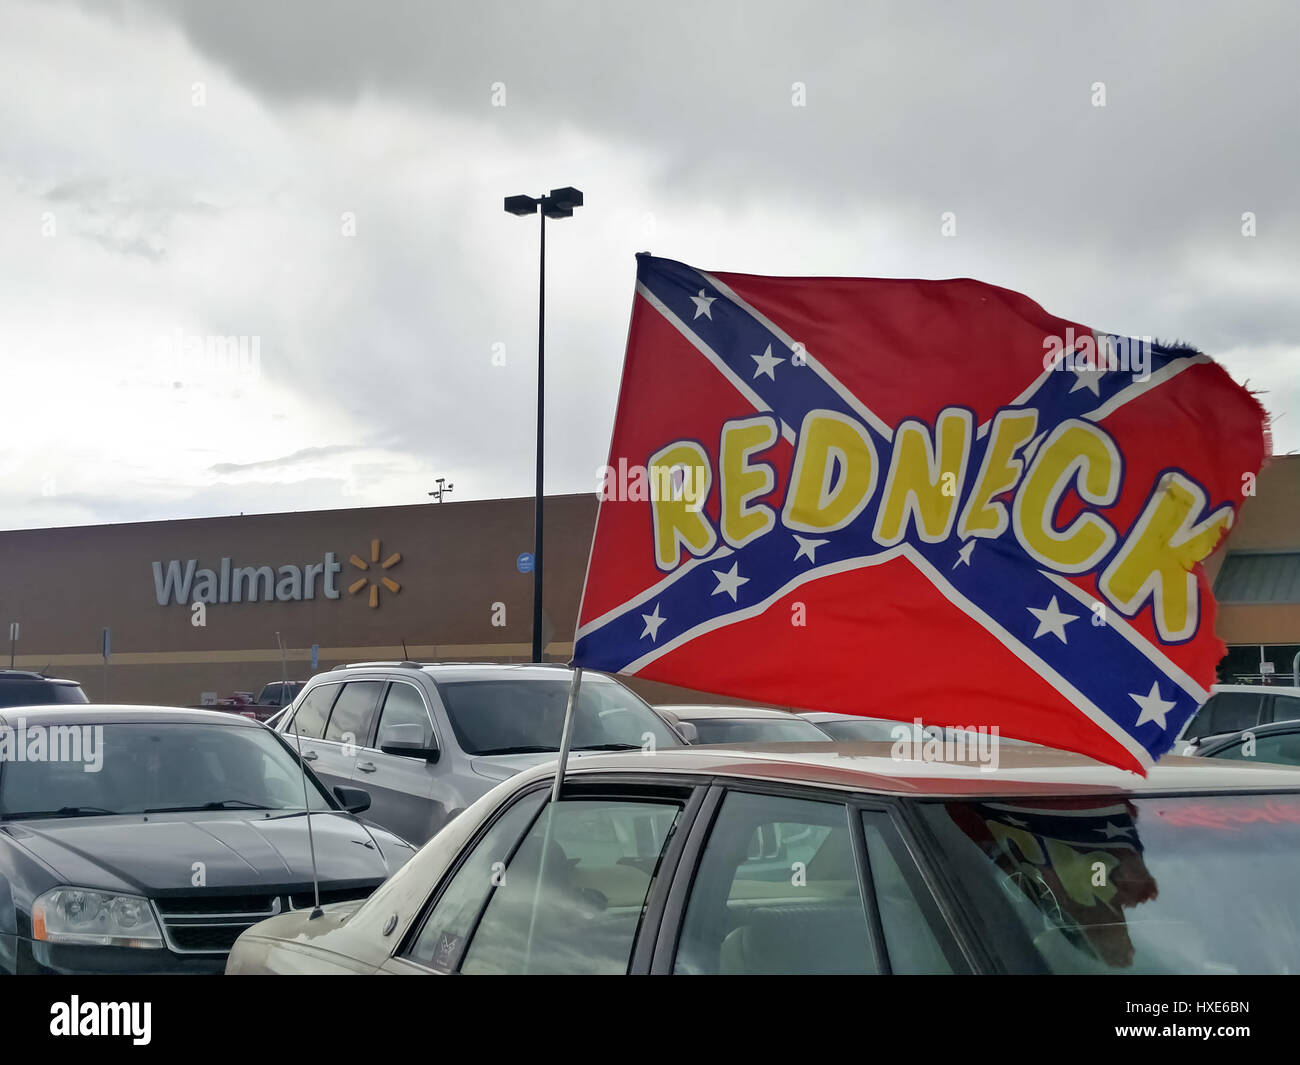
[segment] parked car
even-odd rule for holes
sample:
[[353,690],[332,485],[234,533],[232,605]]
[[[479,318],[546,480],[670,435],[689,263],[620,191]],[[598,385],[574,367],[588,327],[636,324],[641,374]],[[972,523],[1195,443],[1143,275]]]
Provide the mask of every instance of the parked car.
[[255,701],[256,705],[271,708],[279,708],[289,705],[304,688],[306,682],[296,681],[275,681],[265,684],[256,697]]
[[[814,724],[831,738],[842,741],[879,742],[893,743],[901,737],[897,730],[900,725],[911,726],[911,738],[913,742],[922,742],[931,738],[943,739],[952,733],[954,729],[924,724],[918,729],[913,722],[902,722],[895,720],[819,711],[802,713],[798,716]],[[1029,742],[999,735],[999,743],[1018,746],[1029,745]]]
[[97,705],[0,713],[0,749],[44,735],[45,760],[0,758],[0,973],[219,973],[238,934],[264,916],[313,908],[317,883],[322,902],[363,899],[415,853],[409,844],[390,833],[363,825],[355,815],[367,808],[368,798],[361,789],[326,789],[278,734],[248,719],[209,711]]
[[673,704],[655,706],[656,710],[687,742],[697,744],[730,744],[754,742],[825,742],[828,736],[801,716],[782,710],[742,706],[730,706]]
[[78,682],[70,680],[51,678],[39,673],[4,668],[0,673],[0,707],[37,706],[56,704],[86,704],[88,699]]
[[[423,664],[411,662],[370,662],[341,667],[315,676],[275,727],[281,734],[301,742],[303,756],[328,785],[363,785],[372,798],[368,819],[419,845],[503,778],[553,757],[558,752],[572,673],[566,668],[546,665],[468,664]],[[572,742],[575,758],[596,750],[637,750],[649,746],[680,746],[682,741],[643,700],[617,681],[600,675],[583,674]]]
[[250,691],[234,691],[231,696],[219,700],[210,708],[235,713],[267,723],[293,701],[305,686],[306,682],[276,681],[267,684],[255,695]]
[[1209,737],[1192,750],[1198,757],[1255,761],[1253,762],[1300,766],[1300,720],[1275,722],[1226,735]]
[[660,750],[643,758],[592,756],[571,764],[558,805],[550,802],[555,766],[534,767],[495,787],[429,843],[366,902],[333,906],[309,927],[301,914],[281,915],[244,931],[230,955],[227,973],[710,973],[733,974],[891,973],[1295,973],[1300,959],[1300,771],[1184,757],[1162,761],[1144,778],[1065,752],[1030,745],[1006,751],[992,774],[973,763],[936,766],[865,753],[862,744],[818,745]]
[[1292,686],[1252,685],[1214,685],[1209,698],[1182,729],[1175,750],[1189,755],[1209,737],[1227,735],[1273,722],[1300,719],[1300,688]]

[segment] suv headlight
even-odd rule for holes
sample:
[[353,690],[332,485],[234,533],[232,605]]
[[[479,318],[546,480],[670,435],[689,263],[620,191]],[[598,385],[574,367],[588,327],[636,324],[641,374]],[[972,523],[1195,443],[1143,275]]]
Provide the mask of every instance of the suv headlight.
[[142,897],[71,887],[58,887],[38,897],[32,905],[33,939],[53,943],[160,949],[164,946],[160,929],[148,900]]

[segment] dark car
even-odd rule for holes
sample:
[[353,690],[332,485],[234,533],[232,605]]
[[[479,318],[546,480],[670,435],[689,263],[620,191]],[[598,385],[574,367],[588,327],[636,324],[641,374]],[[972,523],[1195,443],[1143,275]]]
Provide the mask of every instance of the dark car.
[[335,906],[309,925],[301,914],[276,917],[244,932],[230,955],[227,972],[690,974],[1028,973],[1171,974],[1296,973],[1300,960],[1300,772],[1287,768],[1178,757],[1161,760],[1145,778],[1065,752],[1031,745],[1008,748],[992,773],[976,762],[937,764],[893,757],[887,744],[821,742],[728,748],[689,746],[649,754],[589,756],[571,765],[558,803],[551,803],[554,764],[529,770],[498,786],[440,833],[365,903]]
[[1224,736],[1214,736],[1203,741],[1193,752],[1196,756],[1274,764],[1300,766],[1300,721],[1292,720],[1261,725]]
[[7,669],[0,671],[0,707],[35,706],[58,704],[85,704],[89,701],[77,681],[51,678],[39,673]]
[[164,708],[89,706],[75,709],[25,708],[0,713],[0,973],[219,973],[238,934],[260,918],[313,907],[317,883],[322,902],[363,899],[414,853],[409,844],[380,829],[367,827],[354,816],[368,805],[368,796],[352,788],[328,793],[280,736],[260,724],[229,714]]

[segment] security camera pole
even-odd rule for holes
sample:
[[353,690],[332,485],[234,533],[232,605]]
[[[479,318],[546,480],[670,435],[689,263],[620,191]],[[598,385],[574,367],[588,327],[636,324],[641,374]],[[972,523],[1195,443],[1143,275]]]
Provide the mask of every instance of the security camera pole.
[[545,298],[545,224],[547,218],[557,219],[571,217],[574,209],[583,205],[583,193],[572,186],[552,190],[549,194],[538,197],[520,195],[505,197],[504,208],[507,213],[525,217],[540,212],[540,248],[539,303],[535,489],[535,526],[533,560],[534,588],[532,630],[532,662],[543,662],[542,631],[543,558],[544,350]]

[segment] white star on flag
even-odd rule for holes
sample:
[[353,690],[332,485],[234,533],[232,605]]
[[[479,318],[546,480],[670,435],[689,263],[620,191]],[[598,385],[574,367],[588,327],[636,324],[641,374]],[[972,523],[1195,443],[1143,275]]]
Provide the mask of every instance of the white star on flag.
[[1057,597],[1053,595],[1046,609],[1026,608],[1037,618],[1039,623],[1033,638],[1038,638],[1049,632],[1053,633],[1064,643],[1068,642],[1064,627],[1074,620],[1078,620],[1079,615],[1069,615],[1060,610]]
[[1076,380],[1070,389],[1070,393],[1086,388],[1099,397],[1101,380],[1107,371],[1103,369],[1097,369],[1077,366],[1072,370],[1076,375]]
[[1114,825],[1108,821],[1104,828],[1095,829],[1094,831],[1105,835],[1107,839],[1120,838],[1128,838],[1131,829]]
[[954,569],[959,565],[964,564],[968,566],[971,564],[970,559],[977,541],[973,538],[966,542],[960,550],[958,554],[958,558],[951,568]]
[[711,320],[711,304],[715,301],[717,297],[705,297],[705,289],[701,289],[698,296],[690,297],[696,306],[695,320],[702,315]]
[[713,571],[714,575],[718,580],[718,587],[710,594],[715,595],[725,592],[731,596],[733,602],[737,601],[737,593],[741,585],[748,583],[749,579],[740,576],[738,572],[738,561],[726,573],[719,571]]
[[641,639],[648,635],[654,643],[657,639],[657,633],[658,629],[666,619],[659,614],[659,604],[656,603],[652,614],[641,614],[646,626],[641,634]]
[[774,370],[777,365],[784,362],[784,358],[773,356],[771,346],[769,343],[764,354],[750,356],[756,361],[757,367],[753,376],[757,378],[760,374],[766,374],[770,379],[775,380]]
[[1129,692],[1131,698],[1138,704],[1142,711],[1135,725],[1139,726],[1154,720],[1162,729],[1166,728],[1166,713],[1176,705],[1174,701],[1166,701],[1161,698],[1157,681],[1153,681],[1150,692],[1144,696]]
[[815,564],[815,550],[819,547],[829,542],[827,539],[817,539],[805,538],[795,534],[794,537],[799,546],[794,559],[796,561],[801,557],[806,557]]

